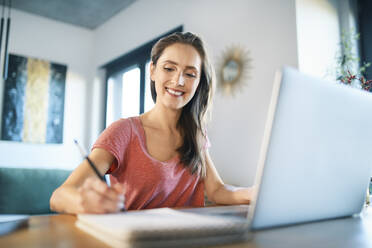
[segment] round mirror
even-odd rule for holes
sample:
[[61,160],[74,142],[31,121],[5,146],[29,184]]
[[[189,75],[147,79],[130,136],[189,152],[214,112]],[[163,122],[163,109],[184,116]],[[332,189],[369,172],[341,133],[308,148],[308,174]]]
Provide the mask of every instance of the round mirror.
[[239,88],[245,85],[248,74],[250,68],[251,70],[251,60],[247,51],[240,46],[234,46],[227,49],[224,53],[221,60],[218,72],[219,81],[218,82],[218,86],[222,89],[224,94],[230,95],[234,93]]
[[238,63],[234,60],[228,60],[222,70],[222,76],[224,81],[228,82],[232,82],[238,79],[240,72],[240,67]]

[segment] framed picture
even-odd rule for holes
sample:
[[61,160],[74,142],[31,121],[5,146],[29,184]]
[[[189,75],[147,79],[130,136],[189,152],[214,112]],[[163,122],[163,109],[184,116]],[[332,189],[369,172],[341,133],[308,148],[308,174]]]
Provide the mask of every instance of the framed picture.
[[65,86],[67,66],[38,59],[9,54],[9,62],[8,77],[4,84],[4,91],[2,116],[1,135],[2,140],[36,143],[63,143],[63,137],[64,103],[65,95]]

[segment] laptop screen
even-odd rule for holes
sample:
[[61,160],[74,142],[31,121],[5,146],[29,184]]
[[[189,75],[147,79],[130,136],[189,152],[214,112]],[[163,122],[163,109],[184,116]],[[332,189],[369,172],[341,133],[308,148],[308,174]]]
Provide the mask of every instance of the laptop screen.
[[256,178],[257,194],[249,213],[249,217],[253,229],[257,229],[352,215],[361,211],[371,174],[372,158],[370,147],[372,136],[372,97],[370,93],[339,84],[307,76],[291,68],[284,68],[277,76],[274,85],[272,96]]

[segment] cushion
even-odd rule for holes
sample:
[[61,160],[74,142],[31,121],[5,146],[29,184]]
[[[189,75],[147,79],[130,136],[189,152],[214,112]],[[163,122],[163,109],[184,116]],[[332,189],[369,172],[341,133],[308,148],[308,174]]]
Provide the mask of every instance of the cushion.
[[64,182],[71,172],[71,171],[66,170],[25,168],[0,168],[0,214],[47,214],[52,213],[49,207],[49,200],[54,190]]

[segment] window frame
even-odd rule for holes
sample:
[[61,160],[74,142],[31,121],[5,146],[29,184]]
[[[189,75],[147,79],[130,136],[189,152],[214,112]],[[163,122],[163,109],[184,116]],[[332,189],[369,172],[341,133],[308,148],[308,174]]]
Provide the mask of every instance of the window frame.
[[[370,25],[372,22],[372,18],[370,14],[372,10],[372,2],[369,0],[368,1],[364,0],[359,0],[358,3],[358,23],[360,36],[361,58],[361,62],[372,62],[372,49],[370,45],[371,43],[372,45],[372,28],[371,30]],[[364,76],[368,79],[372,79],[372,66],[371,66],[367,68]]]

